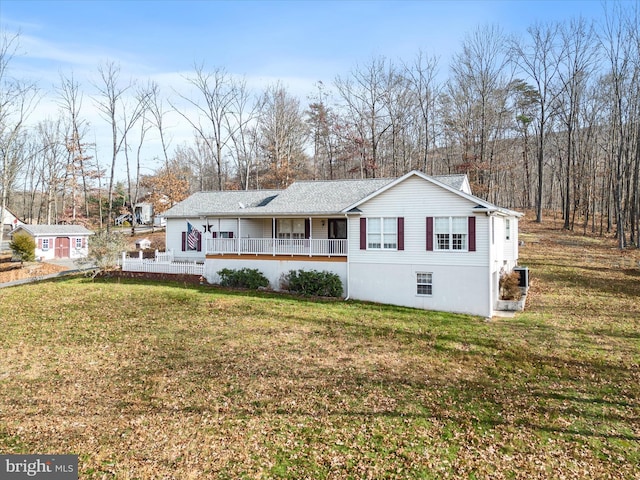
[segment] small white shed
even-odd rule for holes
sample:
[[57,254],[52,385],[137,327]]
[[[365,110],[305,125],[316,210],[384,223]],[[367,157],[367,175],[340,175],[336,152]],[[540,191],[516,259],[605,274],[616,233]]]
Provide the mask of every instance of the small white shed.
[[68,258],[72,259],[87,258],[89,250],[88,245],[90,236],[95,233],[79,225],[19,225],[12,233],[13,236],[21,232],[25,233],[33,238],[36,244],[35,257],[41,260],[49,260],[59,258]]

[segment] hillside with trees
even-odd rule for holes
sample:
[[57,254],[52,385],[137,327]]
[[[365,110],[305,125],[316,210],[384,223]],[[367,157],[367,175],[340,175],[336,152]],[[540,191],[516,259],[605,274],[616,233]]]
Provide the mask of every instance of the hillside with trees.
[[[532,24],[520,38],[496,26],[480,26],[468,33],[452,59],[441,59],[436,52],[417,51],[413,59],[372,58],[337,76],[331,85],[319,82],[306,99],[296,97],[279,81],[257,92],[245,80],[220,67],[196,65],[187,79],[189,91],[163,91],[157,83],[124,80],[118,65],[110,61],[95,66],[98,80],[88,95],[71,72],[61,72],[57,87],[59,116],[33,124],[28,121],[39,99],[39,85],[12,76],[11,64],[21,38],[3,35],[0,46],[0,208],[9,208],[23,218],[43,223],[84,222],[96,226],[107,225],[146,194],[176,196],[169,191],[178,182],[192,191],[211,190],[284,188],[295,180],[396,177],[416,168],[430,175],[467,173],[476,195],[509,208],[535,211],[536,221],[544,223],[544,210],[561,211],[564,228],[590,234],[615,235],[620,248],[640,245],[640,89],[640,22],[630,3],[608,4],[598,25],[577,17],[553,24]],[[95,157],[92,128],[82,116],[89,103],[99,110],[111,133],[108,159]],[[172,111],[194,130],[191,141],[173,145],[166,117]],[[145,172],[141,149],[152,133],[161,145],[158,156],[162,166],[156,172]]]

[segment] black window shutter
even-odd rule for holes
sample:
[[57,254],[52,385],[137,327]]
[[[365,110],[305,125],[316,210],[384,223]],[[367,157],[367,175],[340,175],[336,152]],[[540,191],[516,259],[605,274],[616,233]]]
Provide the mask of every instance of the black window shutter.
[[360,218],[360,249],[362,250],[366,250],[367,248],[367,227],[366,229],[367,222],[366,218]]

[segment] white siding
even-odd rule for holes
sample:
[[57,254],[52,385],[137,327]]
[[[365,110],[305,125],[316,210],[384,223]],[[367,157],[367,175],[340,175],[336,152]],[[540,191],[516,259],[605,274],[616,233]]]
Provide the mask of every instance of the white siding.
[[[240,219],[240,229],[238,233],[238,226],[233,227],[234,235],[235,237],[244,238],[262,238],[265,223],[263,219]],[[237,226],[237,219],[232,220]],[[230,222],[230,219],[225,221]]]
[[[314,239],[328,239],[328,219],[312,219],[311,237]],[[324,222],[324,225],[321,224]]]
[[[41,236],[43,237],[36,237],[34,240],[36,244],[35,254],[36,258],[43,260],[51,260],[55,258],[55,237]],[[48,240],[48,248],[44,249],[38,248],[42,241],[43,240]]]
[[[88,255],[88,244],[89,240],[88,236],[68,235],[63,237],[59,237],[39,236],[34,239],[36,246],[34,253],[36,257],[42,260],[52,260],[56,258],[56,248],[63,239],[68,239],[69,245],[69,255],[65,258],[73,259],[86,258]],[[48,239],[49,243],[48,249],[44,250],[37,247],[43,239]],[[78,238],[82,239],[84,246],[76,249],[76,239]]]
[[[489,281],[488,267],[437,266],[425,264],[385,264],[359,263],[350,265],[350,298],[424,309],[445,311],[484,316],[492,316],[492,304]],[[418,272],[433,274],[433,295],[417,295],[417,276]]]
[[510,223],[511,224],[510,229],[511,235],[508,241],[505,236],[504,255],[504,260],[513,262],[518,260],[518,221],[516,217],[509,217]]
[[[432,184],[419,177],[412,177],[359,206],[363,217],[404,217],[404,250],[360,250],[360,233],[359,216],[351,216],[349,224],[350,298],[421,308],[489,316],[493,313],[493,288],[491,278],[490,217],[473,212],[476,203]],[[474,216],[476,220],[476,251],[426,251],[426,218],[440,216],[468,217]],[[433,294],[429,296],[416,295],[416,272],[433,273]]]
[[202,225],[206,224],[206,220],[196,217],[187,219],[181,218],[180,219],[172,218],[167,219],[165,238],[166,251],[173,250],[175,255],[175,260],[203,261],[205,256],[204,247],[204,240],[207,236],[203,234],[203,241],[202,239],[203,250],[199,252],[195,251],[182,251],[182,232],[187,232],[187,222],[202,232],[203,228]]
[[[349,242],[350,262],[355,263],[375,263],[449,265],[468,266],[486,266],[489,254],[487,233],[488,219],[485,215],[474,215],[473,208],[475,204],[455,194],[440,188],[418,177],[413,177],[360,206],[362,217],[404,217],[404,251],[380,250],[360,250],[360,229],[358,216],[351,216],[349,224]],[[426,218],[439,216],[476,216],[476,252],[426,251]]]

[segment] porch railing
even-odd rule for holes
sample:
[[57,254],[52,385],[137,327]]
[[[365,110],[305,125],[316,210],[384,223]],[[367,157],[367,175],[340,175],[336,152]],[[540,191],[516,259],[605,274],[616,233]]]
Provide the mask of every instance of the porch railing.
[[348,252],[346,239],[333,240],[334,239],[285,239],[263,238],[236,238],[232,239],[222,238],[206,239],[206,254],[256,254],[279,255],[297,255],[312,256],[316,255],[329,256],[346,256]]
[[204,267],[203,263],[184,261],[174,261],[172,251],[164,252],[159,252],[156,250],[154,259],[144,259],[141,251],[137,258],[127,256],[126,252],[123,252],[121,260],[121,267],[122,271],[136,272],[159,273],[197,275],[203,276],[204,272]]

